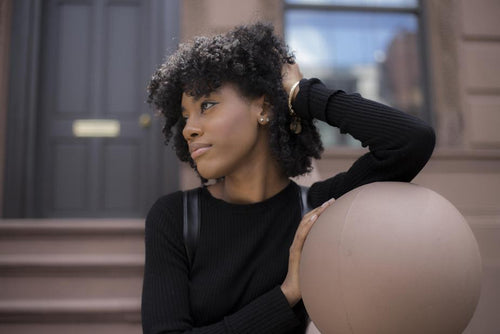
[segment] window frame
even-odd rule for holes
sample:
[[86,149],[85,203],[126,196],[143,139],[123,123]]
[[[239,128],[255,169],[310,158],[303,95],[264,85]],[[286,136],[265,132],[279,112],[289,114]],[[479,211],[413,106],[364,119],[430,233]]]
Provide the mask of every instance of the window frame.
[[419,63],[421,70],[421,86],[423,98],[421,118],[430,124],[434,126],[434,115],[431,101],[432,97],[432,93],[430,77],[430,58],[428,46],[426,13],[424,0],[418,0],[415,7],[380,6],[366,5],[348,5],[326,4],[300,3],[290,3],[286,0],[283,0],[283,15],[282,19],[283,25],[283,33],[286,39],[287,32],[285,24],[287,11],[292,10],[302,10],[332,12],[354,12],[377,13],[387,13],[412,14],[416,16],[418,25],[418,41]]

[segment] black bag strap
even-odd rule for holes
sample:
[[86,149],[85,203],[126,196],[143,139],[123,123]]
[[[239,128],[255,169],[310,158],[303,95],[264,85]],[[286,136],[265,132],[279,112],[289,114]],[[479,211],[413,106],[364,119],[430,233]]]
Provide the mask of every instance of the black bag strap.
[[313,209],[309,206],[307,198],[309,189],[309,187],[304,186],[300,186],[300,191],[299,195],[300,197],[301,211],[301,215],[302,217],[307,213]]
[[[191,268],[193,263],[199,236],[201,216],[199,211],[200,201],[199,191],[202,189],[200,188],[190,190],[183,192],[183,233],[185,250],[188,258],[189,268]],[[309,188],[304,186],[300,186],[299,199],[301,210],[301,214],[302,218],[311,208],[308,203],[307,198]]]
[[191,268],[196,250],[200,227],[200,221],[201,219],[199,211],[199,204],[200,198],[199,194],[200,188],[196,188],[183,193],[183,228],[184,244],[186,251],[188,259],[189,264],[189,268]]

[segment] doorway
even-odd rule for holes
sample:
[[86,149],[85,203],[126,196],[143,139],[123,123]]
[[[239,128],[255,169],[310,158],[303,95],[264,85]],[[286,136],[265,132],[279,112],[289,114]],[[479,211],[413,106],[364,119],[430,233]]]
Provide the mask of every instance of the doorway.
[[[25,53],[13,41],[11,57],[27,58],[11,64],[11,72],[26,71],[28,75],[10,81],[26,80],[25,85],[11,85],[8,121],[8,128],[23,129],[8,134],[4,213],[5,217],[143,217],[157,196],[178,189],[177,161],[171,149],[164,147],[161,131],[162,121],[146,104],[146,87],[149,77],[165,56],[165,50],[175,50],[178,39],[178,5],[177,1],[143,0],[46,0],[41,2],[35,1],[13,2],[13,40],[27,47],[29,52]],[[16,101],[25,98],[29,103]],[[24,159],[18,153],[25,152]]]

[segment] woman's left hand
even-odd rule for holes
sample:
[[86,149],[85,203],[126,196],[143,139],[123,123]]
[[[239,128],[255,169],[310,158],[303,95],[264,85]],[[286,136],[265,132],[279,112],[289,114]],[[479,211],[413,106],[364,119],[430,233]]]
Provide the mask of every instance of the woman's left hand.
[[307,236],[310,230],[317,219],[336,199],[332,199],[326,202],[321,206],[314,209],[305,215],[304,216],[298,227],[293,241],[289,251],[289,258],[288,271],[285,279],[281,286],[281,289],[289,304],[292,308],[302,297],[300,287],[299,276],[300,262],[302,250]]

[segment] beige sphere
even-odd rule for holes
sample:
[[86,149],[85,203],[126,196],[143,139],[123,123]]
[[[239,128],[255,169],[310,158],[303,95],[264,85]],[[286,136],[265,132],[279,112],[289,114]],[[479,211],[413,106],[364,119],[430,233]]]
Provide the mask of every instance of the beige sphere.
[[440,195],[426,188],[412,184],[396,182],[377,182],[354,189],[340,198],[320,216],[309,233],[303,248],[300,269],[300,284],[304,303],[312,320],[322,334],[363,334],[367,333],[400,334],[448,334],[462,333],[471,319],[479,299],[481,276],[481,261],[478,246],[470,228],[464,218],[452,204]]

